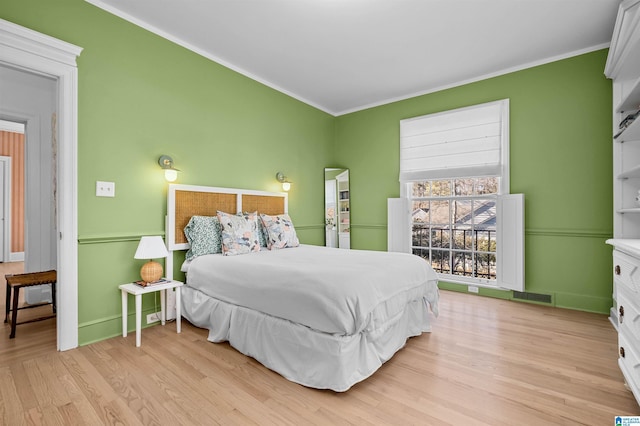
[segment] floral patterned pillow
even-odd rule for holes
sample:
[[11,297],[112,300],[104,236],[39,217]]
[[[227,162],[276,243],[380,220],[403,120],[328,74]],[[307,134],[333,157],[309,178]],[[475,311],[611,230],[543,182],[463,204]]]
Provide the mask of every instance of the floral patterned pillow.
[[[268,236],[267,231],[262,221],[261,220],[257,220],[258,224],[258,235],[259,243],[260,247],[267,247]],[[246,212],[245,212],[241,215],[244,215],[246,219],[250,213]]]
[[244,215],[234,215],[218,211],[217,216],[222,228],[221,236],[222,240],[222,252],[225,256],[245,254],[252,252],[256,252],[260,250],[258,234],[257,212],[251,213]]
[[191,260],[196,257],[208,254],[222,253],[221,242],[221,234],[222,228],[218,219],[216,216],[192,216],[189,222],[184,229],[184,233],[190,246],[185,256],[186,260]]
[[296,232],[291,219],[288,214],[284,214],[273,216],[262,214],[259,215],[268,233],[268,238],[267,245],[270,250],[287,248],[299,246],[299,241],[297,237]]

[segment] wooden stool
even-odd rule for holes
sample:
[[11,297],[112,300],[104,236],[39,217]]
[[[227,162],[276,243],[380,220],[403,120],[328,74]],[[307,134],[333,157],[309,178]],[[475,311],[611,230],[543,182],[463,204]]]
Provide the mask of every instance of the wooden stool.
[[[11,327],[10,338],[15,338],[16,325],[39,321],[55,317],[56,309],[56,289],[57,275],[54,269],[49,271],[18,274],[9,274],[5,275],[7,283],[6,290],[6,310],[5,323],[9,322],[9,313],[11,310],[12,314],[10,321]],[[51,284],[52,292],[52,303],[46,302],[22,307],[18,307],[19,294],[21,288],[35,286],[45,284]],[[31,308],[51,304],[53,308],[53,314],[38,318],[17,323],[17,312],[18,310]],[[13,290],[13,304],[10,306],[11,294],[11,290]]]

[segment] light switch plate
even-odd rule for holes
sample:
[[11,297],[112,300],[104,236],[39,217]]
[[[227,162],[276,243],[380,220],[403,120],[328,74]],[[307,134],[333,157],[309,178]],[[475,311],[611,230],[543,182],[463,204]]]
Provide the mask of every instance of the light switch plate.
[[96,181],[96,196],[101,197],[115,197],[115,183],[113,182]]

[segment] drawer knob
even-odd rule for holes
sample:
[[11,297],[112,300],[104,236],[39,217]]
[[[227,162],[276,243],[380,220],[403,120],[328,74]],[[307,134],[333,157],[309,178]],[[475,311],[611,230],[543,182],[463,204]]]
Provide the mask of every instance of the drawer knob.
[[621,323],[623,322],[624,312],[624,308],[625,307],[621,306],[619,308],[619,322]]
[[621,273],[621,269],[619,265],[616,265],[614,269],[615,273],[615,275],[620,275]]
[[624,358],[625,356],[625,351],[624,347],[620,347],[619,352],[621,357]]

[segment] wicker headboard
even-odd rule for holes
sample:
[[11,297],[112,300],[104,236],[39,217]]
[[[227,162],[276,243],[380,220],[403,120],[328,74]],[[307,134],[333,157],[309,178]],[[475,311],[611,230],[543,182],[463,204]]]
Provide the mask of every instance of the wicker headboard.
[[271,215],[288,213],[288,193],[258,191],[241,189],[169,184],[166,231],[166,241],[169,251],[189,249],[183,230],[193,215],[214,216],[218,210],[233,214],[245,211],[262,213]]

